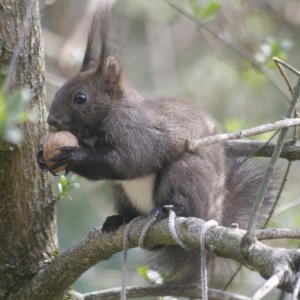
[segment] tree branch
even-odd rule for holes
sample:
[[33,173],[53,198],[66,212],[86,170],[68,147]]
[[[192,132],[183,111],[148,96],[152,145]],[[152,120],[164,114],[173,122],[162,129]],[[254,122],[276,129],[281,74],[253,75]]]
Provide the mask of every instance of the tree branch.
[[[229,155],[235,156],[243,156],[247,157],[251,156],[260,157],[271,157],[275,147],[275,143],[271,142],[272,143],[268,143],[261,141],[240,140],[242,141],[225,141],[224,144],[228,151]],[[285,143],[279,156],[286,159],[290,161],[296,160],[300,160],[300,142],[292,140]]]
[[[126,291],[129,298],[144,297],[150,296],[154,297],[165,296],[182,297],[183,294],[189,299],[199,299],[201,296],[201,290],[200,285],[196,284],[159,284],[161,285],[141,286],[135,286],[127,287]],[[105,290],[88,293],[83,295],[83,300],[115,300],[120,299],[121,288],[113,288]],[[209,289],[208,294],[211,300],[217,299],[228,300],[250,300],[250,298],[245,296],[213,289]]]
[[296,239],[300,239],[300,230],[294,229],[274,228],[266,228],[268,229],[264,229],[256,230],[255,235],[258,240],[281,239],[281,238]]
[[300,118],[295,118],[291,119],[284,119],[273,123],[269,123],[258,126],[243,130],[240,130],[228,133],[218,134],[194,140],[186,140],[186,146],[187,150],[191,151],[195,151],[201,147],[210,145],[224,141],[238,139],[251,136],[257,135],[268,132],[300,125]]
[[251,299],[252,300],[259,300],[269,293],[275,288],[278,286],[284,275],[284,270],[280,268],[280,270],[279,270],[272,275],[255,293]]
[[[258,209],[264,200],[267,191],[269,186],[270,181],[273,175],[276,163],[279,157],[288,132],[288,128],[286,127],[281,129],[278,139],[275,146],[274,151],[271,158],[266,172],[255,200],[254,205],[249,222],[247,229],[247,232],[245,237],[245,241],[250,241],[254,236],[256,222]],[[300,77],[299,77],[295,88],[292,97],[290,106],[288,111],[286,115],[286,120],[290,120],[294,114],[294,113],[300,93]]]
[[241,57],[246,61],[249,62],[254,69],[262,74],[274,87],[284,98],[287,101],[289,101],[289,97],[287,93],[282,89],[274,77],[267,70],[259,61],[255,59],[252,54],[245,49],[243,49],[238,45],[227,35],[223,32],[219,32],[215,29],[210,26],[208,26],[207,22],[202,22],[197,19],[191,14],[185,10],[169,0],[164,1],[178,12],[186,17],[190,20],[200,29],[202,29],[208,32],[229,47]]
[[[65,290],[86,270],[98,262],[108,259],[113,254],[122,250],[123,235],[125,226],[110,234],[106,233],[102,235],[100,227],[92,230],[84,240],[55,259],[43,270],[36,275],[33,279],[13,296],[8,300],[37,300],[41,299],[46,300],[55,299],[55,296]],[[252,245],[246,255],[241,249],[240,245],[245,231],[234,228],[226,228],[221,226],[218,226],[208,229],[206,236],[206,248],[218,256],[226,258],[230,258],[243,264],[247,267],[260,273],[263,278],[269,278],[273,275],[273,271],[279,269],[284,270],[284,276],[280,281],[280,287],[287,292],[291,292],[293,288],[300,262],[300,250],[296,249],[286,249],[269,247],[257,241]],[[191,249],[199,251],[200,245],[198,233],[200,228],[204,225],[205,221],[194,218],[177,218],[175,223],[178,234],[181,240]],[[152,248],[158,245],[176,245],[168,229],[168,220],[162,220],[153,226],[145,240],[145,246]],[[137,221],[133,226],[129,236],[129,248],[136,247],[139,242],[139,237],[143,228],[149,220],[146,217]]]

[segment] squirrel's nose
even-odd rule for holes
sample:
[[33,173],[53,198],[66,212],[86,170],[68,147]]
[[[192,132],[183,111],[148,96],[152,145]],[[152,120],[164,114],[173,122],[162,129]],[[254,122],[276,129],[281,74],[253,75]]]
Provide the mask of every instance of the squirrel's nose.
[[63,116],[55,114],[50,112],[48,116],[47,121],[50,126],[55,128],[57,130],[70,130],[72,126],[72,119],[67,115],[63,115]]
[[59,129],[59,122],[57,118],[52,114],[49,114],[47,120],[48,124],[51,126],[56,127],[54,128]]

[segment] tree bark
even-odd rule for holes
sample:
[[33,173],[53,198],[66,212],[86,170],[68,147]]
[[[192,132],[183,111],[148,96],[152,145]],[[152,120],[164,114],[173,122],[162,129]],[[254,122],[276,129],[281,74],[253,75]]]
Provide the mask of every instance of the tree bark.
[[[35,157],[41,138],[45,132],[45,119],[46,111],[44,103],[44,70],[43,51],[41,45],[41,32],[39,16],[38,1],[10,0],[0,1],[0,69],[8,68],[16,48],[22,46],[16,65],[16,70],[14,76],[13,88],[22,87],[30,88],[32,95],[32,99],[30,103],[30,109],[36,116],[36,121],[25,122],[21,127],[24,139],[20,145],[12,145],[4,142],[0,142],[0,228],[0,299],[7,299],[11,294],[16,292],[24,283],[30,279],[46,264],[51,260],[57,251],[55,212],[54,199],[52,194],[50,177],[38,169]],[[26,27],[26,19],[30,19],[27,33],[23,31]],[[24,39],[24,44],[18,41]]]

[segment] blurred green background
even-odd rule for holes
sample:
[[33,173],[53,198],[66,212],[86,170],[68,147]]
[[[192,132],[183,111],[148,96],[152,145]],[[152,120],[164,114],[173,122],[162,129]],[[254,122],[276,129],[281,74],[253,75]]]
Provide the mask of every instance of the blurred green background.
[[[196,105],[214,117],[221,131],[231,131],[278,120],[286,114],[288,105],[283,95],[258,71],[253,68],[251,61],[255,60],[273,78],[277,86],[289,96],[288,89],[271,59],[273,55],[284,59],[300,70],[299,52],[300,0],[226,0],[222,1],[194,0],[170,1],[182,8],[197,20],[215,31],[219,38],[199,27],[187,17],[177,11],[165,1],[127,0],[113,1],[113,8],[117,27],[120,31],[119,36],[122,62],[127,79],[139,92],[146,96],[178,96],[188,98],[194,101]],[[55,92],[66,80],[76,73],[83,57],[86,38],[93,11],[92,1],[68,0],[49,0],[40,2],[46,63],[47,103],[49,108]],[[113,208],[109,184],[104,182],[91,182],[78,178],[81,187],[71,190],[72,200],[66,198],[59,201],[58,208],[58,223],[60,251],[64,251],[86,236],[89,230],[102,224],[106,217],[113,213]],[[272,226],[297,228],[300,224],[299,211],[299,172],[300,162],[294,162],[285,189],[279,204],[278,213],[273,217]],[[121,278],[121,254],[116,254],[109,260],[100,264],[83,274],[73,287],[81,292],[110,287],[120,286]],[[232,289],[249,295],[263,282],[258,275],[246,271],[235,283]],[[130,250],[129,263],[129,284],[137,284],[143,281],[136,270],[137,266],[143,263],[142,251],[138,249]],[[299,243],[281,240],[272,244],[287,247],[297,247]],[[287,163],[283,160],[279,162],[281,175]],[[245,54],[246,59],[240,56],[232,47],[236,47]],[[270,134],[265,134],[254,138],[267,140]],[[60,178],[56,178],[53,183],[54,189],[58,193],[57,184]],[[291,82],[295,83],[296,78],[288,72]],[[228,40],[231,46],[225,45],[220,37]],[[275,299],[276,291],[268,299]]]

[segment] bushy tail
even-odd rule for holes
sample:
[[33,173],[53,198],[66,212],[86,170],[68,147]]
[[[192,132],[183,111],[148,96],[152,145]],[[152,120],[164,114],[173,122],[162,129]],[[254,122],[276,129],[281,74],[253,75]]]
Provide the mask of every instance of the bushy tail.
[[[227,191],[225,199],[223,217],[223,226],[229,226],[233,223],[238,223],[240,228],[244,229],[247,227],[256,196],[257,196],[261,184],[265,175],[266,168],[250,159],[241,157],[239,158],[228,157],[226,165],[227,171],[226,187]],[[270,184],[263,203],[259,211],[257,223],[257,227],[262,227],[264,224],[272,208],[275,198],[275,192],[277,189],[276,179],[273,179]]]
[[[233,223],[238,223],[240,228],[244,229],[247,227],[256,196],[259,190],[262,181],[264,177],[266,168],[250,159],[228,157],[226,165],[227,174],[226,185],[227,193],[225,199],[223,217],[223,222],[219,225],[229,226]],[[200,253],[188,252],[181,248],[173,246],[169,246],[152,252],[150,262],[152,266],[166,276],[166,281],[185,283],[198,282],[200,279]],[[259,214],[257,225],[259,227],[263,226],[269,214],[275,199],[275,192],[277,187],[276,180],[272,180]],[[215,281],[219,279],[215,277],[215,267],[220,264],[214,259],[210,259],[209,270],[210,275]]]
[[150,267],[159,272],[163,278],[164,282],[177,283],[183,284],[184,283],[192,283],[196,282],[200,280],[200,253],[194,252],[188,252],[182,248],[175,246],[165,246],[160,249],[152,251],[147,253],[147,256]]

